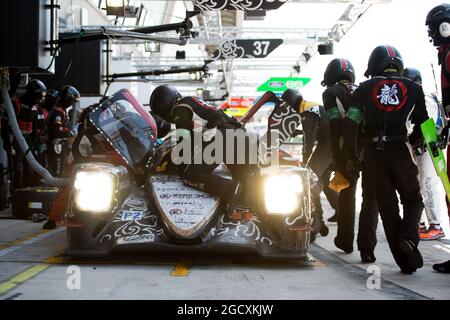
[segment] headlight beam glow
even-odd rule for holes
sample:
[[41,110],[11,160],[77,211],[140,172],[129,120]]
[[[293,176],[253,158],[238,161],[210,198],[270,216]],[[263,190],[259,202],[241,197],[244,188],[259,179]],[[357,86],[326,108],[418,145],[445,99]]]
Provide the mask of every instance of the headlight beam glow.
[[114,191],[114,177],[111,173],[105,172],[94,172],[81,171],[76,174],[75,178],[74,187],[76,192],[75,199],[76,206],[80,211],[89,212],[105,212],[111,209]]
[[275,175],[266,177],[264,181],[264,201],[267,213],[272,214],[289,215],[299,208],[299,199],[300,195],[303,191],[303,184],[302,179],[299,175],[296,174],[292,175]]

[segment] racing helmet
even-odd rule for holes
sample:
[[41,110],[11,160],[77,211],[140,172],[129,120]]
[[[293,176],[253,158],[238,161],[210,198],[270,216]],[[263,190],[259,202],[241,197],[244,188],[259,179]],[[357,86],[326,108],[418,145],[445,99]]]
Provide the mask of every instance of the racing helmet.
[[352,83],[356,82],[355,81],[355,71],[353,66],[349,60],[344,58],[334,58],[328,65],[325,71],[323,81],[321,82],[322,86],[331,86],[340,81],[346,80]]
[[375,48],[370,55],[368,63],[368,67],[364,75],[367,77],[372,76],[376,76],[384,73],[386,69],[394,69],[398,71],[398,72],[402,72],[403,68],[403,60],[401,56],[399,51],[394,47],[389,45],[382,45]]
[[149,101],[151,111],[155,114],[163,118],[164,120],[169,121],[169,116],[172,108],[176,101],[182,97],[180,93],[178,92],[176,88],[166,85],[162,85],[155,88],[152,93],[150,99],[150,103]]
[[427,15],[425,24],[428,28],[428,34],[432,41],[434,46],[439,46],[443,44],[450,44],[450,4],[445,3],[435,7],[429,11]]
[[61,90],[60,96],[59,98],[59,102],[62,107],[67,107],[74,104],[75,102],[79,101],[80,97],[80,94],[76,88],[72,86],[68,85],[65,85]]
[[54,89],[49,89],[46,94],[45,99],[43,103],[43,107],[48,110],[50,110],[56,105],[58,101],[59,91],[58,91]]
[[419,70],[415,68],[405,68],[402,73],[402,76],[406,77],[416,82],[421,84],[422,82],[422,76]]
[[25,96],[29,97],[31,103],[41,103],[44,98],[46,94],[47,89],[43,82],[37,79],[31,79],[26,86],[25,91]]
[[157,137],[158,139],[163,138],[168,135],[171,129],[171,124],[167,121],[165,120],[161,117],[154,113],[155,112],[150,111],[150,115],[152,116],[155,121],[157,128]]
[[293,108],[295,108],[297,111],[297,108],[303,100],[301,93],[293,89],[288,89],[282,94],[281,99],[284,101]]

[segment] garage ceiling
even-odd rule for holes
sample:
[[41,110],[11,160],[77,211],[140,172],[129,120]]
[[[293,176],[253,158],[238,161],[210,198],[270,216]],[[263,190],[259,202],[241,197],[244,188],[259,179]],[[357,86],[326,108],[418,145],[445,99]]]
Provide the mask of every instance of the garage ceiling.
[[[183,94],[195,94],[200,87],[208,91],[211,98],[219,99],[225,96],[256,96],[256,88],[272,76],[300,76],[304,65],[315,55],[319,44],[339,42],[366,11],[374,4],[392,2],[388,0],[359,1],[343,0],[290,0],[276,10],[268,11],[261,20],[248,20],[243,11],[204,11],[191,19],[194,25],[192,30],[198,32],[198,37],[190,39],[185,46],[162,44],[160,52],[156,53],[145,52],[144,40],[121,40],[113,42],[113,60],[130,60],[130,71],[143,71],[168,68],[183,68],[193,66],[201,66],[210,59],[213,52],[226,40],[243,39],[282,39],[284,43],[264,59],[244,59],[218,60],[208,63],[208,74],[182,74],[134,79],[134,81],[146,81],[155,85],[162,82],[175,82]],[[186,10],[193,10],[193,1],[163,1],[128,1],[131,6],[143,8],[140,19],[107,17],[111,28],[124,29],[136,28],[136,23],[142,26],[181,22],[185,17]],[[104,15],[105,1],[93,0],[91,3]],[[73,31],[77,28],[94,28],[96,25],[82,26],[74,24],[66,26],[66,30]],[[180,38],[174,31],[157,35],[171,38]],[[186,59],[175,59],[175,53],[179,50],[185,51]]]

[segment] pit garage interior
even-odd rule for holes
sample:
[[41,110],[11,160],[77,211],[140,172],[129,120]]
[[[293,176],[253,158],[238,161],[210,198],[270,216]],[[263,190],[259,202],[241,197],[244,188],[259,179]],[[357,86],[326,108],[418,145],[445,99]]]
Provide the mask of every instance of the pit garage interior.
[[[226,104],[231,115],[242,116],[264,91],[290,87],[300,90],[307,99],[321,101],[323,72],[328,62],[339,55],[348,55],[356,60],[357,82],[365,80],[362,76],[373,42],[383,38],[382,33],[373,35],[373,39],[361,38],[362,30],[376,28],[370,23],[392,18],[395,10],[406,4],[415,9],[419,27],[427,35],[423,23],[426,12],[440,1],[368,0],[363,1],[331,0],[252,1],[269,3],[265,11],[240,7],[241,0],[228,10],[208,8],[207,1],[107,0],[74,0],[44,1],[33,0],[43,13],[46,45],[42,44],[42,33],[34,46],[29,46],[29,68],[23,70],[18,90],[22,90],[28,78],[41,79],[49,89],[69,83],[79,89],[81,109],[104,97],[126,88],[148,112],[151,92],[160,84],[174,85],[183,96],[195,96],[219,108]],[[80,258],[68,256],[66,226],[62,221],[55,230],[43,230],[44,219],[19,219],[13,215],[10,200],[8,174],[3,174],[0,219],[0,300],[40,299],[180,299],[250,299],[343,299],[347,300],[366,299],[421,300],[450,298],[450,277],[432,271],[432,265],[450,259],[450,230],[444,226],[447,237],[433,241],[421,241],[419,247],[424,259],[424,266],[412,275],[401,274],[391,255],[380,220],[377,231],[376,262],[369,264],[361,263],[355,240],[353,253],[347,254],[336,248],[333,242],[337,228],[336,223],[326,222],[330,232],[327,237],[317,236],[304,259],[263,258],[256,255],[214,252],[204,253],[186,252],[182,247],[176,252],[133,252]],[[415,58],[419,68],[423,66],[424,88],[431,92],[437,91],[430,65],[438,66],[437,61],[421,61]],[[26,35],[23,30],[8,29],[8,41],[1,46],[14,53],[14,48]],[[262,107],[249,126],[257,130],[263,130],[270,110]],[[325,221],[335,213],[323,193],[321,197]],[[301,142],[296,140],[284,147],[295,156],[301,155]],[[361,188],[359,182],[356,200],[356,233],[361,202]],[[364,53],[352,53],[353,46],[360,46],[366,39],[369,43]],[[2,152],[2,172],[7,168],[6,155]],[[1,9],[2,20],[9,14]],[[80,275],[79,281],[73,281],[74,274]],[[1,56],[0,65],[9,57]],[[414,52],[408,52],[405,57],[414,56]],[[435,49],[429,44],[428,53]]]

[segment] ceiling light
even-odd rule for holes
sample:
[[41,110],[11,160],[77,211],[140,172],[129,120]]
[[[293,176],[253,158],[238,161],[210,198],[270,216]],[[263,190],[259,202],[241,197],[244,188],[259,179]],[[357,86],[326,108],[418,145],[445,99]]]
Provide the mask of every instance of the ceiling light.
[[106,0],[106,7],[107,15],[124,16],[125,16],[125,5],[124,0]]
[[186,55],[185,51],[176,51],[176,57],[174,58],[179,59],[186,59]]
[[328,55],[333,54],[333,43],[328,43],[324,44],[319,44],[318,47],[318,51],[320,55]]
[[149,42],[145,42],[145,51],[148,52],[152,52],[152,53],[156,52],[160,52],[160,44],[159,42],[151,41],[147,41]]

